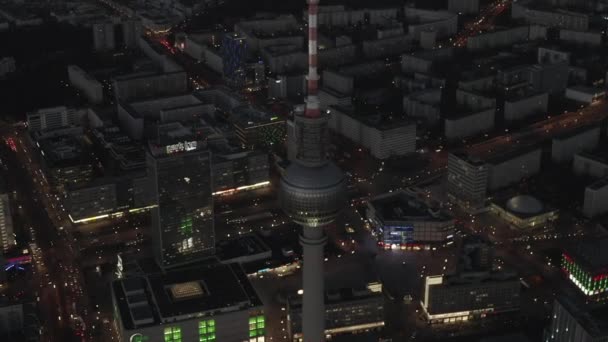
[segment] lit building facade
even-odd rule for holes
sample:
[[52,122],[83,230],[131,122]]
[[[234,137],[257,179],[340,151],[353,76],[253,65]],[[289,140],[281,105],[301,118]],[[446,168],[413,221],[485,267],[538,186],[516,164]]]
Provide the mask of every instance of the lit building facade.
[[608,340],[608,308],[605,304],[591,303],[582,301],[573,296],[569,296],[561,295],[555,299],[553,306],[553,311],[550,325],[545,331],[543,342],[603,342]]
[[160,146],[150,145],[150,150],[147,157],[148,173],[154,199],[152,203],[152,218],[153,246],[157,260],[163,267],[168,267],[195,261],[210,255],[214,253],[215,243],[210,154],[208,150],[199,148],[202,142],[192,141],[186,141]]
[[586,296],[598,300],[604,300],[608,298],[608,252],[605,248],[608,239],[601,239],[590,241],[582,242],[575,246],[566,250],[562,255],[562,269],[568,278]]
[[406,191],[398,191],[378,196],[370,200],[367,205],[367,217],[373,228],[379,244],[386,248],[405,248],[419,246],[431,243],[442,243],[450,241],[453,237],[454,231],[454,220],[452,216],[439,208],[432,208],[414,193]]
[[489,314],[493,314],[516,311],[520,309],[520,295],[521,287],[519,279],[513,275],[503,273],[481,272],[466,272],[453,276],[427,276],[425,280],[424,293],[422,304],[425,317],[432,324],[454,323],[484,318]]
[[267,153],[258,151],[246,151],[242,152],[221,154],[213,153],[213,195],[227,195],[242,191],[258,189],[270,185],[269,174],[269,165],[268,161],[269,157]]
[[537,199],[528,195],[519,195],[504,201],[497,201],[492,203],[489,210],[494,213],[515,227],[525,229],[537,227],[541,227],[551,222],[555,221],[558,217],[558,211],[547,207]]
[[248,106],[242,106],[234,109],[228,119],[232,123],[242,148],[253,150],[254,149],[267,149],[282,144],[286,135],[285,120],[273,114],[258,110]]
[[16,244],[15,236],[14,233],[8,194],[0,194],[0,246],[1,252],[5,253],[11,250]]
[[448,196],[457,201],[463,207],[468,210],[473,211],[481,209],[485,206],[489,170],[489,166],[480,160],[475,160],[467,157],[466,155],[450,153],[448,157],[448,169],[447,188]]
[[[325,296],[325,336],[354,333],[361,331],[375,329],[380,329],[384,327],[384,296],[382,293],[382,285],[379,283],[370,283],[365,287],[358,289],[350,288],[328,291]],[[289,332],[294,341],[302,342],[302,296],[298,295],[289,299]]]
[[[123,278],[114,281],[111,286],[114,309],[115,322],[121,342],[216,342],[227,341],[264,342],[266,334],[266,320],[261,302],[239,264],[212,264],[202,266],[174,269],[168,271],[152,270],[144,274],[127,271]],[[126,269],[143,266],[141,262],[154,262],[150,260],[143,260],[120,265]],[[151,265],[145,265],[150,269]]]

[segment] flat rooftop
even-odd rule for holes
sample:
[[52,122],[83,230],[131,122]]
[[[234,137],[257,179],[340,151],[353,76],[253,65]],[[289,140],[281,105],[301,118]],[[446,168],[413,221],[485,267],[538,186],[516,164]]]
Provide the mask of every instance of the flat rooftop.
[[187,320],[189,316],[201,316],[212,315],[220,309],[224,312],[246,310],[251,307],[262,306],[261,302],[240,265],[236,264],[214,264],[190,266],[166,271],[157,270],[132,276],[127,275],[124,279],[117,280],[112,283],[113,294],[118,306],[122,322],[126,329],[132,329],[156,325],[177,320]]
[[263,111],[253,107],[249,106],[240,106],[233,110],[229,117],[229,121],[241,128],[246,129],[269,124],[274,124],[283,122],[284,120],[275,114],[270,112]]
[[430,208],[428,204],[419,199],[415,195],[402,191],[397,191],[392,193],[383,195],[373,198],[369,201],[369,205],[374,208],[378,217],[384,221],[398,221],[402,220],[423,221],[444,221],[452,219],[450,215],[444,211],[439,209],[434,210]]
[[565,252],[568,256],[574,260],[574,262],[592,273],[608,271],[608,247],[608,238],[599,238],[601,239],[588,240],[577,243],[572,246],[566,247]]
[[608,178],[603,178],[589,185],[589,188],[593,190],[598,190],[608,185]]
[[363,108],[359,106],[348,105],[344,106],[337,105],[330,107],[335,109],[341,113],[349,116],[356,120],[357,120],[366,125],[381,130],[389,130],[405,126],[415,125],[415,123],[405,118],[394,117],[386,113],[378,113],[377,108],[375,111],[371,109]]
[[220,260],[231,260],[246,257],[250,257],[254,258],[258,256],[263,259],[267,259],[263,256],[266,254],[271,253],[271,249],[256,235],[250,234],[234,239],[221,241],[216,244],[216,254]]

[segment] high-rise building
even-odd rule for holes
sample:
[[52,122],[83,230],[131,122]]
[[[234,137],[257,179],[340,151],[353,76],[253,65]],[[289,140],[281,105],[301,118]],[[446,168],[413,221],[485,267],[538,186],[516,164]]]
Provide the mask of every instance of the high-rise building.
[[303,232],[300,238],[300,242],[303,248],[303,288],[302,329],[304,342],[321,342],[325,340],[324,329],[324,311],[323,248],[327,239],[322,228],[334,221],[345,201],[345,177],[338,167],[327,159],[328,139],[328,116],[321,113],[319,107],[318,88],[319,76],[317,72],[317,17],[319,0],[308,0],[309,69],[307,79],[307,92],[306,109],[303,114],[295,117],[295,131],[296,157],[287,169],[281,181],[280,200],[286,213],[296,223],[303,226]]
[[5,253],[15,246],[16,243],[13,228],[13,224],[12,220],[8,194],[4,193],[0,195],[0,246],[1,252]]
[[587,302],[575,294],[560,294],[555,300],[553,306],[553,311],[551,323],[547,330],[545,331],[544,342],[602,342],[608,340],[608,307],[606,304],[601,304],[593,302]]
[[223,62],[223,74],[227,85],[236,88],[242,87],[245,83],[245,67],[248,50],[248,46],[246,38],[236,33],[229,33],[224,36],[221,52]]
[[147,157],[148,173],[153,194],[152,225],[152,237],[154,252],[158,263],[163,267],[171,267],[196,261],[213,254],[215,247],[215,235],[214,228],[210,153],[200,142],[188,137],[171,135],[171,139],[160,139],[156,144],[150,143]]
[[488,173],[488,167],[483,161],[470,159],[463,155],[454,154],[450,153],[448,157],[448,168],[447,189],[448,195],[460,202],[463,207],[475,209],[483,207],[485,203],[487,191]]
[[604,300],[608,298],[608,251],[605,247],[608,242],[607,238],[580,242],[566,249],[562,255],[562,269],[566,274],[571,282],[586,296],[590,299],[595,300]]

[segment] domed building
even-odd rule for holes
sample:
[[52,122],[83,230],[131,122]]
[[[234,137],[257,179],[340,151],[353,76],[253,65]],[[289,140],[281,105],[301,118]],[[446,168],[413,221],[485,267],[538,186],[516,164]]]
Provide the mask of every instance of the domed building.
[[496,214],[512,225],[522,229],[535,227],[544,225],[548,222],[554,221],[558,216],[557,210],[550,208],[533,196],[529,195],[517,195],[503,200],[499,200],[493,203],[489,209]]

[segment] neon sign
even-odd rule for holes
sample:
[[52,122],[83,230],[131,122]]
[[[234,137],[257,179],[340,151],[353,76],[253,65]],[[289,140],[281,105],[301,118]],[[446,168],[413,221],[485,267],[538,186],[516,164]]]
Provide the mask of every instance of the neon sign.
[[197,141],[186,141],[184,142],[180,142],[176,144],[166,146],[166,152],[167,154],[171,154],[179,152],[196,150],[197,148]]

